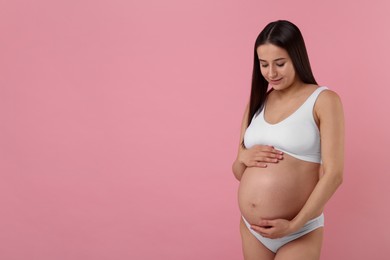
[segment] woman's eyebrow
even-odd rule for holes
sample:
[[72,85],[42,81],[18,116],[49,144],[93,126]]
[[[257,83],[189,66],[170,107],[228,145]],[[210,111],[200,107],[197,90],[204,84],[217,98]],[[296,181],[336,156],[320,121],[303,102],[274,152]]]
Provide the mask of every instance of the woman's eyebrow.
[[[284,60],[287,58],[278,58],[273,61],[276,61]],[[268,62],[266,60],[258,59],[262,62]]]

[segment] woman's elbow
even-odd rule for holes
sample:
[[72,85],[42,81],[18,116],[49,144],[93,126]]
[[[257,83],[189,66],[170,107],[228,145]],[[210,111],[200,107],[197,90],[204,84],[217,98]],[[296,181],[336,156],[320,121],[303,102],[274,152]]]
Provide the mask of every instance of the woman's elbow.
[[234,175],[235,178],[239,181],[240,181],[243,173],[246,167],[242,167],[244,166],[242,165],[236,160],[235,160],[232,166],[232,171]]
[[326,177],[336,188],[340,186],[343,182],[343,171],[344,170],[335,168],[331,167],[333,168],[328,168],[323,170],[321,178],[326,176]]
[[343,171],[341,170],[334,172],[333,179],[334,182],[336,187],[339,187],[343,182]]

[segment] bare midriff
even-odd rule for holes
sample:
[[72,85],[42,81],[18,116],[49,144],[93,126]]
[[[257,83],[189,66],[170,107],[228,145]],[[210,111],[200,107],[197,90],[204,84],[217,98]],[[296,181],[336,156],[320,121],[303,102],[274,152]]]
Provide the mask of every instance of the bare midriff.
[[241,213],[246,220],[252,224],[258,223],[260,219],[274,219],[281,218],[291,220],[297,215],[304,205],[315,187],[319,179],[319,174],[320,164],[300,160],[285,153],[283,153],[283,159],[276,163],[268,163],[267,168],[253,167],[247,167],[243,174],[240,182],[238,194],[238,200]]

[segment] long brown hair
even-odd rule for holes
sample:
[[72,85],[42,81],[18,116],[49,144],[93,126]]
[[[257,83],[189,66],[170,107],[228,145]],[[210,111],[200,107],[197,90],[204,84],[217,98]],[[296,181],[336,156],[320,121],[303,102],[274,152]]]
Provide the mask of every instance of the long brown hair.
[[250,98],[248,118],[248,126],[249,126],[254,115],[262,110],[267,95],[268,83],[261,73],[259,58],[257,54],[257,48],[261,45],[268,43],[275,45],[284,49],[287,51],[292,61],[295,71],[302,82],[309,84],[317,84],[312,72],[304,40],[298,27],[289,21],[283,20],[280,20],[270,23],[262,30],[255,41],[254,50],[254,60]]

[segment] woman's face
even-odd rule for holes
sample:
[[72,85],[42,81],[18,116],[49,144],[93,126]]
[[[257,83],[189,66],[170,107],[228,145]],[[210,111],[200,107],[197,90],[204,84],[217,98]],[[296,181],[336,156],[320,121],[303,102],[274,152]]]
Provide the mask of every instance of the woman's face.
[[282,90],[288,88],[299,80],[299,78],[296,74],[292,61],[289,56],[286,50],[275,45],[271,44],[262,44],[257,49],[257,53],[260,63],[260,69],[263,76],[268,82],[270,86],[276,90]]

